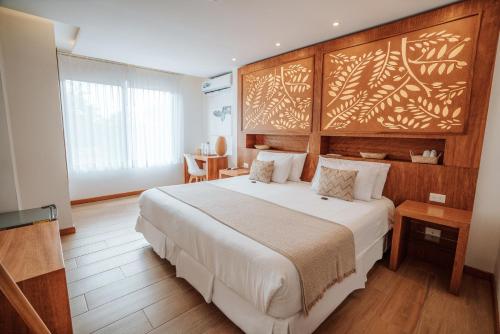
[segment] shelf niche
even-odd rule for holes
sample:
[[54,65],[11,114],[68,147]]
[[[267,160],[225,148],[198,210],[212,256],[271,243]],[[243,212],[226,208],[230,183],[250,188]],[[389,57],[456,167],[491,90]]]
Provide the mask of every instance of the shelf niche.
[[245,145],[246,148],[254,148],[254,145],[267,145],[271,147],[271,150],[287,151],[300,152],[307,152],[307,149],[309,141],[309,135],[287,135],[265,134],[246,134],[246,138]]
[[397,138],[393,137],[389,138],[377,137],[361,137],[339,136],[321,136],[321,154],[339,154],[348,157],[360,157],[360,152],[379,153],[387,153],[386,160],[399,161],[411,161],[410,150],[415,154],[419,155],[425,150],[435,149],[439,153],[443,153],[438,164],[442,164],[445,147],[445,139],[425,138]]

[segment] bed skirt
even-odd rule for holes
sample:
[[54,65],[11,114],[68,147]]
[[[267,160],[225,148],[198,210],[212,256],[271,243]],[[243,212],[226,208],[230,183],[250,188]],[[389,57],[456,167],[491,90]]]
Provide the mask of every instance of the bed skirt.
[[219,280],[201,264],[193,258],[176,244],[144,217],[139,215],[136,226],[136,231],[141,233],[160,257],[167,260],[176,267],[176,276],[187,280],[203,297],[207,303],[213,302],[219,309],[241,329],[246,333],[293,334],[312,333],[342,302],[351,292],[365,287],[368,272],[378,260],[382,258],[384,247],[385,236],[381,237],[369,248],[356,257],[356,272],[328,289],[321,300],[312,308],[307,317],[301,312],[284,319],[275,318],[258,310],[251,304]]

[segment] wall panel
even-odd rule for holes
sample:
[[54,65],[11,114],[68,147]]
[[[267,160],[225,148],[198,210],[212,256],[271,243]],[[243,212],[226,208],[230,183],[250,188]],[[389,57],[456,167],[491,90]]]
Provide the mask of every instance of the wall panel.
[[[305,181],[312,178],[319,154],[342,153],[346,159],[360,159],[359,151],[387,150],[392,167],[384,193],[398,204],[405,199],[428,201],[429,191],[447,194],[446,206],[471,209],[473,204],[485,124],[500,21],[500,2],[492,0],[473,0],[461,2],[300,49],[244,66],[239,69],[238,114],[239,119],[238,148],[238,164],[249,163],[257,156],[258,151],[252,148],[257,141],[271,143],[278,149],[294,146],[309,153],[302,177]],[[242,114],[247,93],[242,88],[242,81],[246,75],[259,71],[280,66],[314,56],[314,69],[311,124],[310,133],[289,129],[278,132],[274,129],[245,129]],[[408,98],[398,93],[399,102],[393,95],[390,104],[387,100],[371,118],[376,121],[369,126],[359,127],[359,115],[350,119],[351,123],[342,128],[327,126],[331,120],[327,114],[332,108],[325,108],[335,96],[329,92],[331,83],[335,84],[335,80],[323,80],[323,74],[327,76],[338,68],[324,60],[343,54],[349,58],[371,53],[373,60],[383,53],[387,56],[388,40],[400,54],[394,54],[398,61],[387,75],[386,81],[370,88],[370,79],[375,66],[381,59],[369,65],[367,74],[356,74],[359,84],[348,88],[355,91],[343,95],[357,95],[360,85],[384,97],[391,87],[381,87],[386,84],[396,87],[398,82],[405,81],[404,90]],[[410,117],[395,108],[399,107],[408,108],[408,102],[426,107],[426,115],[430,112],[440,117],[428,121],[421,120],[419,125],[413,129],[405,129],[410,122]],[[421,165],[410,163],[409,149],[418,154],[433,147],[444,154],[439,165]],[[416,80],[406,82],[408,69],[400,71],[403,41],[406,37],[407,57],[405,61],[422,85]],[[291,144],[294,134],[308,135],[307,147]],[[449,93],[450,89],[462,90],[450,99],[440,100],[442,93]],[[397,124],[393,128],[381,126],[380,116],[384,123]],[[414,50],[410,50],[408,42],[411,38]],[[426,88],[433,90],[430,98]],[[415,112],[407,111],[414,116],[420,116]],[[342,100],[344,104],[349,101],[350,97]],[[454,125],[443,124],[451,120]],[[456,84],[461,87],[450,87]]]

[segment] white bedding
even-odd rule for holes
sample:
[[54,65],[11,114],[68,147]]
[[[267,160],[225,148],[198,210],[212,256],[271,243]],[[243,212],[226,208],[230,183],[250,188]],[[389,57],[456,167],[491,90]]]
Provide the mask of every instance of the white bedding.
[[[195,286],[204,296],[207,301],[211,301],[213,290],[213,282],[215,278],[251,304],[258,310],[275,318],[286,318],[298,313],[301,309],[300,285],[296,269],[288,259],[272,250],[218,222],[186,204],[174,199],[157,189],[151,189],[143,193],[140,199],[140,216],[149,222],[162,234],[166,236],[213,275],[212,282],[201,282]],[[310,189],[310,183],[302,182],[288,182],[284,184],[251,183],[246,175],[221,180],[211,181],[212,184],[253,196],[344,225],[351,229],[354,235],[356,257],[375,244],[389,230],[389,221],[395,207],[390,200],[385,198],[369,202],[359,201],[349,202],[332,198],[324,200]],[[174,249],[159,249],[163,243],[158,242],[155,251],[175,264],[175,258],[178,252]],[[138,230],[146,228],[138,226]]]

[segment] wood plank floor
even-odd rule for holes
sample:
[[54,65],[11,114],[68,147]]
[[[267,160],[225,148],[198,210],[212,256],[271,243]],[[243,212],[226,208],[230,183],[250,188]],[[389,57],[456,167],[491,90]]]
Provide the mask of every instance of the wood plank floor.
[[[241,333],[239,329],[212,304],[206,304],[201,296],[184,280],[175,277],[175,268],[166,261],[158,258],[139,233],[133,229],[138,212],[137,196],[72,207],[77,233],[62,238],[74,328],[75,333],[108,333],[133,334],[156,333]],[[494,333],[494,322],[491,289],[489,282],[465,274],[460,297],[447,293],[449,274],[429,264],[407,260],[397,272],[390,271],[384,262],[377,263],[370,273],[367,288],[352,293],[318,329],[318,333]]]

